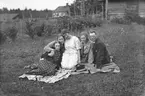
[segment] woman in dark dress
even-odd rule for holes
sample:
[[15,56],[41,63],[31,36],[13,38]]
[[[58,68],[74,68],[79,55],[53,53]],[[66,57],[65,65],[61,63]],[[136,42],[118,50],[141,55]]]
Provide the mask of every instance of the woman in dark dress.
[[61,69],[61,65],[62,55],[65,49],[64,48],[64,39],[62,35],[58,35],[57,40],[51,42],[47,44],[44,48],[44,52],[41,56],[38,64],[34,64],[29,66],[26,66],[26,68],[30,68],[31,70],[28,72],[26,73],[31,74],[33,73],[38,75],[46,73],[48,73],[46,74],[54,72],[55,70],[59,70],[60,67]]
[[60,58],[61,56],[60,63],[59,61],[56,67],[56,69],[59,69],[61,66],[62,55],[65,49],[64,44],[65,40],[63,36],[60,34],[57,36],[57,40],[55,40],[49,43],[44,47],[44,51],[46,51],[43,53],[53,51],[55,46],[55,43],[58,42],[60,43]]
[[60,44],[59,42],[55,42],[54,47],[55,45],[54,50],[48,51],[50,52],[45,52],[41,57],[38,64],[34,64],[30,66],[30,68],[31,70],[25,74],[43,75],[48,74],[46,75],[50,74],[54,75],[53,74],[57,71],[55,70],[59,63],[60,63],[61,59]]

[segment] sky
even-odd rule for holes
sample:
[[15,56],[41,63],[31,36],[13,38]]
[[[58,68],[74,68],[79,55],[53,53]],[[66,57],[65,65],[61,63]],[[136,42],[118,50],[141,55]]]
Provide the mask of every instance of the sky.
[[[26,9],[31,9],[44,10],[42,9],[55,10],[58,6],[62,6],[66,5],[66,3],[72,4],[71,3],[75,0],[0,0],[0,8],[7,7],[9,9],[17,9],[18,8],[23,9],[28,8]],[[111,1],[124,1],[122,0],[108,0]],[[145,1],[145,0],[141,0],[141,1]],[[127,0],[123,0],[125,1]]]
[[18,8],[23,9],[28,8],[26,9],[31,9],[44,10],[42,9],[55,10],[58,6],[62,6],[66,5],[66,3],[72,4],[71,3],[75,0],[0,0],[0,8],[7,7],[9,9],[17,9]]

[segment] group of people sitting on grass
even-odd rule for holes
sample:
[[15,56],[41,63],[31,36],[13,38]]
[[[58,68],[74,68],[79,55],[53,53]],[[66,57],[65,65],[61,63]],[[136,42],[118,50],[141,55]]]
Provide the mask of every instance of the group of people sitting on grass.
[[57,35],[57,40],[51,42],[47,45],[44,48],[44,52],[41,56],[38,64],[34,64],[28,67],[31,69],[26,73],[29,74],[48,75],[53,75],[57,72],[63,69],[67,70],[71,70],[73,74],[88,73],[105,72],[111,72],[109,71],[116,72],[120,72],[120,70],[118,66],[114,63],[112,62],[112,58],[109,57],[111,57],[109,54],[105,45],[99,38],[99,34],[98,32],[94,30],[90,30],[89,32],[83,32],[81,33],[79,38],[70,34],[69,30],[65,29],[64,28],[58,36]]
[[54,83],[58,81],[64,79],[62,78],[67,78],[71,75],[84,73],[88,73],[93,74],[99,72],[111,72],[116,73],[120,72],[120,68],[112,61],[112,56],[110,56],[105,44],[99,39],[99,34],[98,32],[94,30],[90,30],[89,32],[83,32],[81,33],[79,38],[70,34],[69,30],[65,29],[64,28],[58,36],[57,35],[57,40],[50,42],[49,44],[44,47],[44,51],[40,58],[39,62],[38,64],[34,64],[24,67],[30,69],[29,71],[18,77],[22,79],[26,78],[29,80],[36,80],[48,83]]

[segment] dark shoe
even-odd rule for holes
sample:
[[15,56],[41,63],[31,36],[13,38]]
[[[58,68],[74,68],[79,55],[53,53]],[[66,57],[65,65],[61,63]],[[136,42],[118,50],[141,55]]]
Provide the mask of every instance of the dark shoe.
[[28,80],[28,78],[26,77],[22,78],[19,78],[19,80]]
[[77,67],[76,65],[76,70],[80,70],[85,69],[85,65],[78,65]]

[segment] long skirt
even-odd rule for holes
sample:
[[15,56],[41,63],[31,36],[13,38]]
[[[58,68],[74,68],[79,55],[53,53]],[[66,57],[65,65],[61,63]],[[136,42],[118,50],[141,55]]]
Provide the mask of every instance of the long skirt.
[[32,65],[35,69],[33,69],[26,73],[27,74],[40,75],[46,75],[53,74],[55,71],[56,65],[51,62],[52,61],[47,61],[46,59],[42,58],[40,59],[38,64]]
[[61,66],[62,68],[71,69],[75,67],[77,65],[78,61],[78,54],[76,53],[70,53],[64,52],[62,58]]

